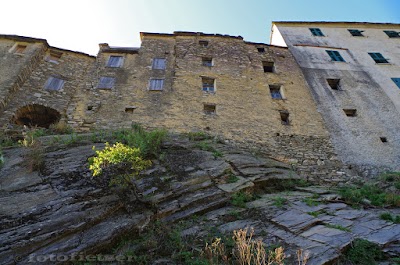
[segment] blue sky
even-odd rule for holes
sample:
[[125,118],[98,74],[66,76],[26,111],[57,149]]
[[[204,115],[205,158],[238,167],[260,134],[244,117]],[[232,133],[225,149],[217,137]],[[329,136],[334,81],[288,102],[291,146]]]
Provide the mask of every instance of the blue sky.
[[134,0],[21,0],[17,1],[7,0],[2,5],[2,10],[0,18],[0,34],[13,34],[47,39],[50,45],[62,48],[79,51],[95,55],[98,50],[98,44],[106,42],[113,46],[123,46],[136,47],[140,46],[139,31],[170,33],[174,31],[199,31],[209,33],[217,33],[243,37],[248,41],[269,43],[271,21],[351,21],[400,23],[400,0],[274,0]]

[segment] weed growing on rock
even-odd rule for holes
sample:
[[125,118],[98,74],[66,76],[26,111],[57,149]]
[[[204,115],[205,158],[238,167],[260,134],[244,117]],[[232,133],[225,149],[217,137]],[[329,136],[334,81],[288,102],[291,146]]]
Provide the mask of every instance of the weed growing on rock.
[[287,204],[288,200],[286,198],[280,197],[277,197],[273,198],[273,205],[277,207],[281,208],[285,205]]
[[214,158],[221,157],[223,155],[220,151],[216,149],[212,146],[206,141],[203,141],[196,144],[195,147],[200,149],[200,150],[212,152],[214,157]]
[[197,141],[206,140],[211,138],[211,136],[204,132],[198,131],[200,132],[191,132],[187,133],[187,135],[189,139],[189,140],[193,141]]
[[25,162],[27,166],[31,172],[37,171],[41,172],[44,168],[45,163],[44,162],[44,147],[38,142],[33,142],[31,145],[30,143],[27,153],[26,152]]
[[325,225],[326,227],[340,230],[348,232],[350,232],[352,231],[348,228],[344,227],[340,225],[326,224]]
[[377,206],[383,207],[388,206],[400,206],[400,195],[392,193],[386,193],[380,188],[374,185],[366,184],[360,187],[344,187],[339,189],[339,193],[346,202],[355,206],[359,206],[364,203],[365,205],[365,200],[369,200],[372,205]]
[[[318,206],[320,203],[321,202],[316,199],[319,197],[318,194],[314,194],[312,197],[308,197],[303,199],[302,201],[306,203],[306,205],[311,207],[312,206]],[[316,195],[318,196],[315,196]]]
[[231,200],[232,205],[239,207],[244,208],[246,207],[246,203],[252,201],[256,199],[256,197],[253,193],[246,191],[240,191],[233,194]]
[[376,244],[374,244],[366,240],[360,239],[355,239],[352,243],[349,249],[345,252],[343,256],[340,260],[338,264],[349,264],[347,263],[358,265],[363,265],[367,264],[372,265],[377,264],[377,261],[383,260],[383,253]]
[[382,213],[380,216],[381,219],[395,223],[400,223],[400,215],[394,216],[393,214],[393,216],[389,213]]
[[59,122],[52,124],[49,126],[50,132],[51,130],[53,134],[69,134],[73,133],[73,131],[72,127],[68,125],[65,121],[59,121]]

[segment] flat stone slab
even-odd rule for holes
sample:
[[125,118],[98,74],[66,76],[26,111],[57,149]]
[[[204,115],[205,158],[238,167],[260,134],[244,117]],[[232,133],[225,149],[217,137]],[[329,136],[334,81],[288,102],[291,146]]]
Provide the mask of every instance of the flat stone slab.
[[217,185],[218,188],[226,192],[230,193],[238,191],[244,189],[249,188],[254,186],[254,183],[245,178],[241,177],[242,176],[237,176],[238,180],[237,181],[233,183],[229,183],[221,184]]
[[293,209],[277,216],[270,220],[278,225],[284,227],[288,230],[294,233],[299,233],[299,232],[320,222],[320,220],[319,219],[295,209]]

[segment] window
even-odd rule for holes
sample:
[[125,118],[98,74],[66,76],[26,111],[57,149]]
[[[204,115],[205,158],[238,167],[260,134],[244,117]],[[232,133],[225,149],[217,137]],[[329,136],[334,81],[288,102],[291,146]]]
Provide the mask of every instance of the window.
[[340,79],[327,79],[328,85],[332,88],[330,89],[337,90],[341,90],[340,83]]
[[46,59],[48,62],[55,63],[57,64],[59,61],[62,55],[62,53],[60,52],[51,50],[49,54]]
[[166,59],[164,58],[154,58],[152,64],[152,69],[160,70],[164,70],[166,67]]
[[65,82],[65,81],[59,78],[53,77],[49,77],[45,84],[45,87],[43,87],[47,90],[53,90],[57,91],[62,89]]
[[392,80],[400,89],[400,78],[392,78]]
[[388,36],[390,38],[400,38],[400,32],[392,31],[384,31]]
[[388,60],[383,57],[381,53],[368,53],[372,58],[375,62],[379,64],[380,63],[389,63]]
[[203,110],[205,114],[216,114],[216,105],[214,104],[204,104],[203,106]]
[[107,63],[107,67],[112,67],[117,68],[122,67],[123,63],[123,56],[110,56],[108,61]]
[[346,116],[351,117],[355,117],[357,114],[357,110],[355,109],[343,109],[344,112]]
[[135,106],[130,106],[125,108],[125,113],[133,113],[136,108]]
[[269,85],[270,92],[272,99],[283,99],[283,97],[281,91],[281,86],[279,85]]
[[203,47],[207,47],[209,43],[209,42],[204,40],[200,40],[199,43],[199,45]]
[[202,90],[206,92],[215,92],[215,79],[203,77],[202,80]]
[[364,35],[362,33],[363,31],[355,29],[348,29],[348,30],[352,36],[359,36],[363,37]]
[[385,137],[380,137],[381,142],[384,143],[388,142],[387,138]]
[[274,62],[264,61],[261,63],[263,64],[263,68],[264,72],[275,72],[274,66]]
[[311,32],[313,36],[324,36],[324,35],[320,29],[318,28],[309,28],[309,29]]
[[258,47],[257,49],[259,53],[264,53],[265,52],[265,48],[261,47]]
[[339,62],[345,62],[345,61],[338,51],[326,50],[326,51],[330,57],[331,57],[332,61]]
[[13,52],[15,53],[19,53],[20,54],[24,53],[24,52],[27,47],[27,45],[17,44],[15,47]]
[[110,89],[114,87],[115,82],[115,78],[111,77],[100,77],[99,83],[97,87],[97,88],[106,89]]
[[202,65],[205,66],[209,67],[213,66],[213,62],[212,58],[204,57],[202,59]]
[[290,121],[289,123],[289,112],[285,110],[281,110],[283,111],[279,111],[281,120],[281,124],[285,125],[289,125]]
[[163,89],[164,79],[150,79],[149,90],[154,91],[162,91]]

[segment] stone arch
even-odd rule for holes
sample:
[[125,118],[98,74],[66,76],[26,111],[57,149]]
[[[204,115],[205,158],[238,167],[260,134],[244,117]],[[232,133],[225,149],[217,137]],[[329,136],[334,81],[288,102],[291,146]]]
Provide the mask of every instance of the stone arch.
[[50,125],[58,122],[61,118],[61,114],[56,110],[52,108],[45,106],[37,104],[30,104],[32,105],[27,105],[18,109],[12,119],[12,122],[18,125],[25,125],[31,127],[35,126],[40,127],[49,128]]

